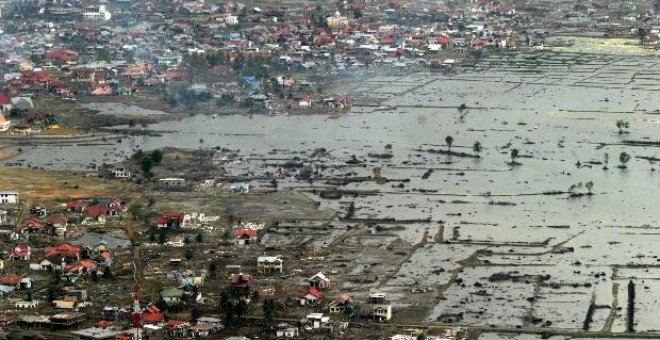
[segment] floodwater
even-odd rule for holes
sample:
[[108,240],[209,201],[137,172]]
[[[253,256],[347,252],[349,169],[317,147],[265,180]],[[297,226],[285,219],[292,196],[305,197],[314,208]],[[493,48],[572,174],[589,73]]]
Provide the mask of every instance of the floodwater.
[[[494,252],[476,257],[495,265],[466,266],[460,275],[467,287],[452,285],[432,308],[427,321],[433,321],[442,315],[463,312],[462,321],[484,325],[529,326],[529,314],[554,327],[581,328],[592,294],[599,305],[613,305],[613,283],[619,283],[618,306],[625,309],[616,312],[611,330],[625,330],[626,284],[630,278],[637,278],[637,327],[640,331],[656,329],[660,311],[658,271],[646,268],[657,264],[659,234],[656,198],[660,195],[660,174],[653,164],[637,156],[659,157],[658,146],[627,146],[623,140],[660,142],[660,75],[657,58],[546,53],[491,56],[472,69],[452,75],[422,73],[354,80],[346,90],[355,96],[352,109],[335,120],[322,115],[300,116],[196,116],[149,126],[163,136],[122,138],[122,142],[99,146],[35,146],[19,156],[24,165],[78,170],[82,164],[118,161],[138,148],[151,149],[172,146],[195,149],[219,146],[240,151],[240,160],[225,164],[230,175],[260,175],[277,169],[264,166],[263,158],[292,159],[295,155],[318,170],[316,177],[371,176],[374,167],[382,167],[382,177],[411,181],[402,183],[357,182],[338,187],[343,190],[378,190],[378,194],[330,200],[321,199],[310,191],[329,188],[321,179],[310,182],[281,178],[281,186],[302,189],[321,202],[321,207],[344,211],[347,201],[354,201],[356,218],[432,219],[429,223],[408,224],[389,232],[412,244],[419,242],[425,229],[431,237],[440,230],[438,221],[444,221],[443,239],[453,244],[432,243],[419,248],[414,255],[384,287],[400,306],[406,304],[404,292],[416,288],[436,287],[450,279],[446,271],[457,268],[459,261],[484,248]],[[453,136],[452,151],[471,153],[474,141],[483,145],[479,159],[428,153],[427,149],[446,149],[445,136]],[[536,277],[550,274],[548,284],[486,280],[498,272]],[[594,196],[542,195],[554,191],[568,191],[570,185],[582,183],[579,192],[587,193],[584,183],[592,180]],[[609,329],[605,322],[611,309],[597,309],[591,329]],[[614,123],[621,118],[630,123],[629,133],[619,135]],[[633,156],[625,169],[617,168],[621,151]],[[326,148],[330,154],[311,161],[307,157],[317,148]],[[511,166],[509,154],[511,149],[520,149],[519,166]],[[572,251],[560,254],[550,252],[560,241]],[[601,162],[609,153],[609,170],[587,162]],[[369,157],[369,153],[392,153],[389,159]],[[353,156],[364,163],[357,165],[345,164]],[[457,108],[463,103],[468,108],[462,118]],[[435,169],[428,179],[421,178],[428,169]],[[362,102],[378,103],[374,106],[361,106]]]

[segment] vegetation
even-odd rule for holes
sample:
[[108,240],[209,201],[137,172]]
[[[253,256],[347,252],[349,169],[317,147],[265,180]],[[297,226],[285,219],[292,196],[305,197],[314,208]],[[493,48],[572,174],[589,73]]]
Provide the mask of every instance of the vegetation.
[[482,151],[482,147],[481,143],[477,141],[473,145],[473,151],[476,153],[480,153]]
[[514,149],[511,150],[510,154],[511,160],[511,164],[515,164],[516,162],[516,160],[519,156],[519,150],[514,148]]
[[629,122],[622,120],[617,120],[616,122],[616,126],[618,130],[618,133],[621,134],[628,133],[627,128],[628,130],[630,125]]
[[624,152],[621,152],[619,156],[619,160],[621,164],[620,167],[621,168],[627,168],[627,163],[630,161],[631,157],[628,153]]
[[445,139],[445,140],[447,147],[448,152],[452,151],[450,150],[454,140],[455,139],[451,136],[447,136]]

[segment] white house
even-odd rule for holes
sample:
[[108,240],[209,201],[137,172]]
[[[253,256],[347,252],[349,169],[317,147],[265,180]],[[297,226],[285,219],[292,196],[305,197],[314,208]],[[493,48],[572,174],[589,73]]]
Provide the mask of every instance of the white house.
[[85,12],[82,13],[83,19],[88,20],[102,20],[106,21],[111,20],[112,14],[105,5],[99,5],[98,7],[94,6],[88,6]]
[[6,224],[8,221],[7,215],[7,211],[1,210],[0,211],[0,225]]
[[317,329],[329,322],[329,317],[324,315],[323,313],[310,313],[306,318],[307,322],[309,323],[312,328]]
[[19,193],[14,191],[0,191],[0,204],[17,204],[19,201]]
[[129,169],[125,167],[115,167],[113,170],[113,174],[114,178],[129,178],[131,177],[131,173]]
[[259,272],[264,273],[282,273],[283,267],[283,260],[278,256],[260,256],[257,260],[257,268]]
[[182,178],[162,178],[164,179],[159,179],[159,185],[164,188],[181,188],[185,187],[186,184],[184,179]]

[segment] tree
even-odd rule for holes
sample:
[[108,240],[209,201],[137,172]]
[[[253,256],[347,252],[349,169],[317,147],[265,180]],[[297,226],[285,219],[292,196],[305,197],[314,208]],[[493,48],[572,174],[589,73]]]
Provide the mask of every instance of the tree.
[[108,266],[104,269],[102,277],[106,279],[109,279],[113,277],[113,275],[109,266]]
[[594,185],[593,181],[590,181],[586,182],[585,186],[588,191],[588,194],[591,195],[592,195],[592,190]]
[[161,245],[166,243],[168,239],[167,234],[165,230],[163,230],[159,233],[158,238],[158,243],[161,244]]
[[621,152],[619,156],[619,160],[621,163],[621,168],[627,168],[626,162],[627,164],[629,160],[630,162],[631,157],[628,153],[624,152]]
[[185,244],[189,244],[190,242],[190,238],[187,236],[185,236],[183,240],[184,245]]
[[142,159],[141,164],[141,168],[145,177],[149,182],[153,176],[153,174],[151,171],[153,167],[153,162],[151,158],[150,157],[146,157]]
[[262,306],[264,322],[268,325],[272,321],[275,310],[275,304],[274,300],[270,299],[265,299]]
[[482,151],[482,147],[481,143],[477,141],[473,145],[473,151],[476,153],[480,153]]
[[626,131],[629,127],[629,122],[622,120],[617,120],[616,123],[616,127],[617,127],[619,131],[617,132],[620,134],[629,133]]
[[155,150],[153,150],[150,157],[154,165],[155,164],[160,164],[163,158],[163,154],[161,150],[157,149]]
[[511,161],[512,164],[516,162],[515,161],[519,156],[519,150],[517,149],[512,149],[510,153]]
[[184,254],[184,256],[186,259],[187,260],[191,260],[194,256],[194,254],[192,250],[191,249],[187,249]]
[[208,267],[209,274],[211,278],[215,278],[217,276],[217,272],[218,268],[217,267],[217,263],[214,261],[209,264],[209,269]]
[[203,236],[201,233],[197,235],[196,238],[196,242],[199,243],[203,243],[204,239],[203,240]]
[[454,139],[452,136],[447,136],[445,139],[445,140],[447,147],[449,153],[451,148],[451,147],[453,143]]

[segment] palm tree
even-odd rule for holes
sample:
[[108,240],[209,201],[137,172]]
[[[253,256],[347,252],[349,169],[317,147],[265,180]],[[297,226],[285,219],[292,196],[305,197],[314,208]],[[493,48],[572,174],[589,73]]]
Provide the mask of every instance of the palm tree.
[[621,163],[622,163],[620,167],[623,168],[627,168],[626,162],[627,163],[631,158],[631,157],[628,153],[624,152],[621,152],[619,156],[619,159]]
[[594,185],[593,181],[590,181],[586,182],[585,186],[588,191],[588,194],[591,195],[592,195],[592,190]]
[[510,155],[512,164],[515,163],[516,158],[518,158],[519,154],[519,150],[517,149],[512,149]]
[[476,153],[480,153],[482,151],[482,147],[481,143],[477,141],[473,145],[473,151]]
[[629,128],[629,122],[622,120],[617,120],[616,125],[616,126],[619,130],[618,132],[619,134],[628,133],[625,130]]
[[449,153],[454,140],[452,136],[447,136],[445,139],[445,140],[447,147]]

